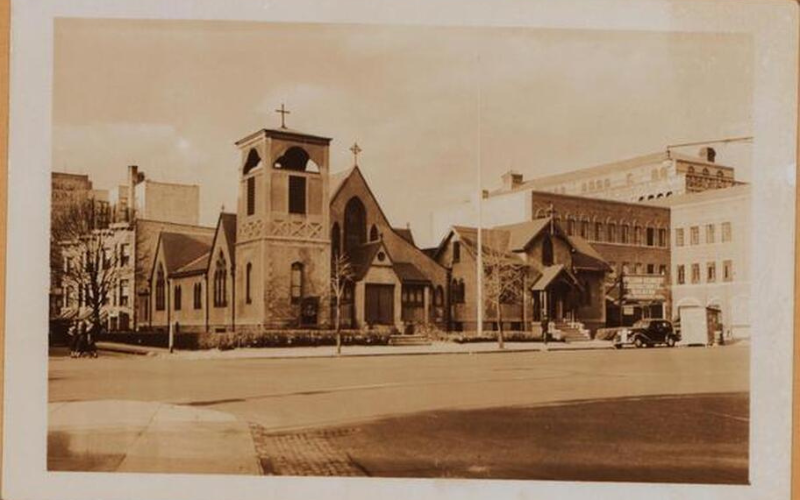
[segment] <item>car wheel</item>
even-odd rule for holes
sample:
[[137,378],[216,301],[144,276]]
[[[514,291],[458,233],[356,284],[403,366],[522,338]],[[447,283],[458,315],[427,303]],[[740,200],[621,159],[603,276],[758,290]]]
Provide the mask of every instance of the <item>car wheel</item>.
[[623,345],[621,344],[614,344],[615,349],[622,349],[623,347]]
[[676,342],[675,343],[675,338],[670,336],[670,337],[667,338],[666,345],[671,348],[672,347],[674,347]]
[[644,345],[641,338],[640,337],[636,337],[634,341],[634,345],[636,348],[640,348]]

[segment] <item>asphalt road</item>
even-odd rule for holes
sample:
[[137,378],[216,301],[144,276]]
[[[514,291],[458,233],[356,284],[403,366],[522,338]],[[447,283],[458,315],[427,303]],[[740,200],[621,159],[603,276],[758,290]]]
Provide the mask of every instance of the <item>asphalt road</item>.
[[[403,477],[657,482],[687,483],[748,484],[749,399],[746,393],[716,395],[664,396],[614,399],[543,406],[472,410],[445,410],[398,417],[317,433],[316,439],[345,458],[365,475],[377,477]],[[303,463],[287,452],[275,473],[292,472]],[[273,440],[302,442],[304,436],[288,435]],[[267,450],[278,449],[272,444]]]
[[229,412],[243,420],[261,425],[268,432],[300,430],[367,422],[383,418],[446,410],[467,410],[537,405],[558,402],[661,395],[749,392],[749,349],[745,346],[729,346],[718,348],[692,348],[524,353],[397,356],[300,359],[263,359],[187,360],[141,357],[105,357],[98,359],[50,358],[49,395],[50,402],[119,399],[185,404]]

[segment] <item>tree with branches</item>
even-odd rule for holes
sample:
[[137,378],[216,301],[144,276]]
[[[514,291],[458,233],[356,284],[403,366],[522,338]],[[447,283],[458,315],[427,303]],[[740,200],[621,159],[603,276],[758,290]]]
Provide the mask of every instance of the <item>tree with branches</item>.
[[96,331],[102,326],[101,321],[102,310],[118,282],[123,269],[120,260],[124,257],[115,248],[116,239],[114,230],[99,225],[93,199],[68,205],[52,216],[51,235],[51,275],[54,282],[60,284],[61,288],[74,291],[78,298],[78,308],[85,305],[90,311],[91,322]]
[[347,286],[353,281],[355,274],[353,267],[346,254],[335,253],[332,260],[331,267],[331,291],[334,302],[334,325],[336,336],[336,349],[337,355],[341,354],[342,341],[341,330],[341,312],[343,300]]
[[503,304],[516,304],[524,297],[524,280],[525,266],[514,257],[496,249],[484,245],[483,249],[484,283],[484,297],[489,306],[495,310],[498,326],[498,349],[504,349],[503,312]]

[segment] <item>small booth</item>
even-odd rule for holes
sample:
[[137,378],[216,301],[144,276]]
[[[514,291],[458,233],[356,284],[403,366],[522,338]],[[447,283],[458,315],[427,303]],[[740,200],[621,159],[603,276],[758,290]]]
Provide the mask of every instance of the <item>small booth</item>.
[[679,324],[681,333],[681,340],[679,344],[684,345],[702,345],[704,346],[713,345],[719,337],[718,332],[721,332],[720,312],[719,308],[713,307],[691,306],[681,306],[678,311]]

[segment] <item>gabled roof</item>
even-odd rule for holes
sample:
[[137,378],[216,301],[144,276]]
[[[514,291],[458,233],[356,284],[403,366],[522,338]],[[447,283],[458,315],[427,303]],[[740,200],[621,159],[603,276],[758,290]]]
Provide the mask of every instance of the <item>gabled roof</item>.
[[434,265],[441,267],[435,258],[420,250],[413,241],[409,241],[406,237],[398,233],[397,229],[392,227],[381,205],[375,196],[369,184],[358,166],[355,166],[347,170],[339,172],[330,177],[329,192],[330,190],[330,203],[333,204],[340,193],[345,184],[357,175],[363,183],[367,193],[374,201],[380,215],[382,219],[392,232],[411,245],[419,253],[421,257],[430,259]]
[[583,288],[578,280],[571,271],[562,264],[558,264],[545,267],[542,272],[542,274],[532,286],[532,291],[544,291],[561,276],[565,276],[572,285],[579,289]]
[[210,252],[207,252],[196,259],[188,263],[177,270],[172,275],[177,277],[204,274],[207,272],[210,258]]
[[181,268],[191,263],[210,251],[213,238],[207,235],[190,234],[171,232],[162,232],[160,236],[160,240],[159,244],[162,250],[166,267],[166,271],[169,276]]
[[610,270],[611,268],[607,262],[592,246],[588,241],[578,236],[566,236],[567,239],[575,251],[573,255],[573,267],[587,269]]
[[[549,227],[553,220],[549,217],[524,222],[482,230],[482,245],[489,250],[502,253],[508,261],[523,261],[516,253],[525,251],[534,239]],[[589,242],[579,236],[567,236],[556,220],[553,225],[554,232],[564,238],[573,250],[573,267],[584,269],[609,270],[610,267],[604,258],[594,249]],[[477,256],[477,228],[462,226],[453,226],[452,230],[442,242],[436,252],[436,256],[440,253],[454,232],[458,234],[463,245],[473,256]]]
[[393,231],[406,241],[412,245],[416,246],[413,236],[410,228],[392,228]]
[[353,281],[360,281],[365,277],[369,269],[377,254],[384,246],[382,241],[378,240],[364,244],[352,250],[348,256],[354,272]]
[[235,259],[236,228],[237,220],[237,215],[233,213],[221,213],[219,223],[222,227],[222,231],[224,232],[228,246],[229,254],[232,260]]
[[414,264],[406,262],[396,262],[393,266],[395,273],[402,283],[423,284],[431,284],[431,282]]
[[[526,250],[529,244],[544,230],[549,227],[551,221],[551,217],[546,217],[515,224],[499,226],[494,229],[509,231],[509,250],[517,252]],[[559,230],[557,223],[554,227]]]
[[[510,234],[508,231],[496,229],[483,229],[481,237],[484,256],[490,253],[494,255],[500,255],[506,262],[523,263],[522,259],[510,250]],[[458,234],[463,247],[474,257],[478,255],[477,229],[463,226],[454,226],[452,230]]]
[[330,200],[333,200],[345,182],[355,170],[355,167],[346,170],[333,173],[329,176],[329,188]]

